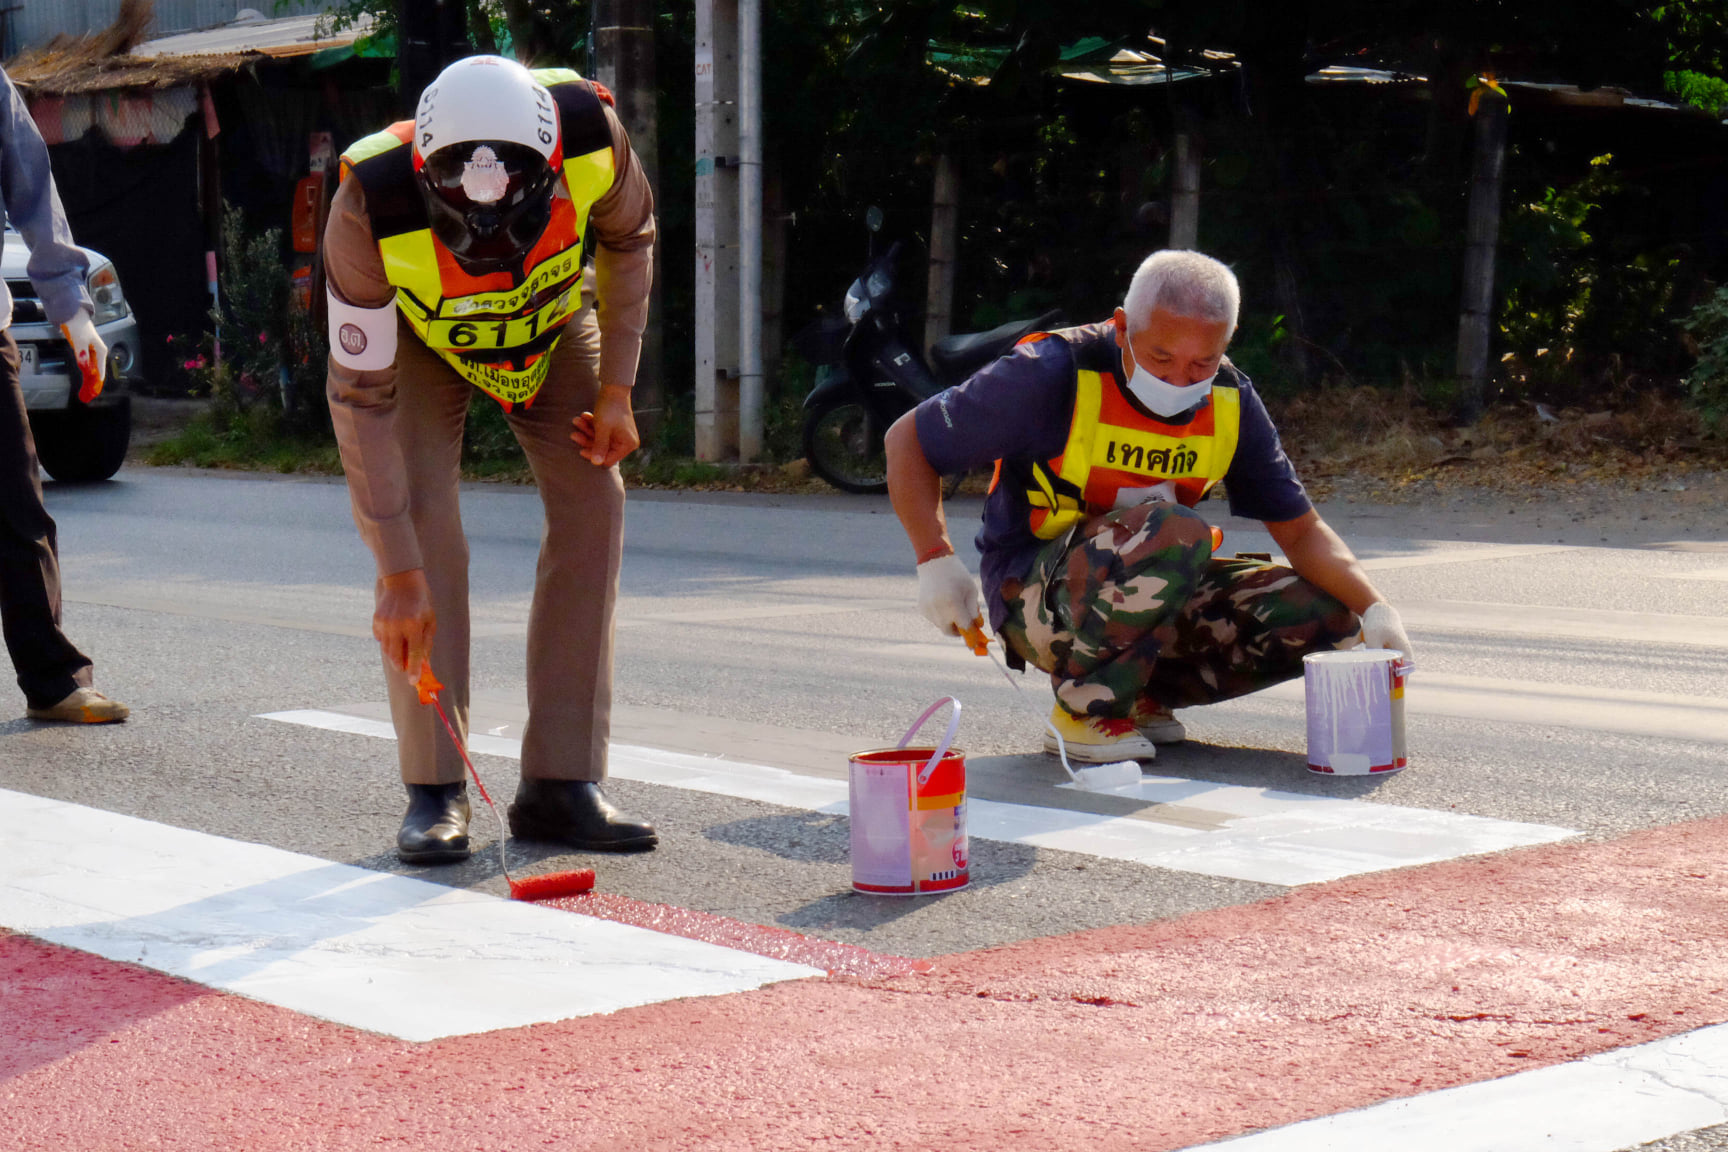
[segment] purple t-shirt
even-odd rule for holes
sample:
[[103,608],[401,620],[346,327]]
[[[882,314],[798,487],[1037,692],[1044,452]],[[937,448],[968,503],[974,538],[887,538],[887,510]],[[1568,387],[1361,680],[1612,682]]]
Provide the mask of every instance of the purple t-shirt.
[[[1064,451],[1071,423],[1076,384],[1075,353],[1067,339],[1050,338],[1018,346],[965,381],[919,404],[914,420],[921,448],[938,473],[951,474],[1005,462],[1047,462]],[[1292,520],[1312,507],[1262,403],[1246,376],[1225,360],[1214,383],[1238,388],[1241,400],[1238,444],[1224,480],[1232,514],[1264,521]],[[1043,541],[1033,534],[1029,525],[1030,507],[1023,490],[1005,479],[987,499],[975,543],[981,554],[981,571],[993,629],[999,629],[1007,612],[999,591],[1004,580],[1025,578]],[[1069,333],[1082,339],[1112,339],[1109,321]],[[1123,387],[1119,356],[1108,376],[1117,387]]]

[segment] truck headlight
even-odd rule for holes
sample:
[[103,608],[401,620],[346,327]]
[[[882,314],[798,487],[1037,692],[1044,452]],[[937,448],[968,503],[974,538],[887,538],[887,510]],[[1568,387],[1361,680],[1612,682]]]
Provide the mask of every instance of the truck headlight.
[[117,273],[111,262],[103,262],[91,270],[88,277],[88,289],[94,305],[93,323],[99,326],[129,316],[129,307],[125,299]]

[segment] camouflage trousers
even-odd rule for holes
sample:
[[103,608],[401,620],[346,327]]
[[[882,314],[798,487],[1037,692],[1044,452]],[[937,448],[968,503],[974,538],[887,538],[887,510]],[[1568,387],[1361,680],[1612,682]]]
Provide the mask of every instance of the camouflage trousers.
[[1359,620],[1346,606],[1285,567],[1247,559],[1213,559],[1210,528],[1192,509],[1153,503],[1098,516],[1042,549],[1024,582],[1006,581],[1001,591],[1009,612],[1000,633],[1012,652],[1050,675],[1056,697],[1072,714],[1128,718],[1142,702],[1176,708],[1205,704],[1240,696],[1301,675],[1304,654],[1352,645],[1359,632]]

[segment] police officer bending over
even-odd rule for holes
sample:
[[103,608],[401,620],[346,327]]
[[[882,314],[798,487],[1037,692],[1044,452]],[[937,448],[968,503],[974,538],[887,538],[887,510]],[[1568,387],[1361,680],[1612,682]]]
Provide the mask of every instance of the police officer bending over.
[[[327,391],[358,527],[378,563],[374,632],[381,645],[408,806],[398,837],[399,858],[418,864],[466,859],[470,810],[461,760],[413,686],[423,660],[431,660],[458,732],[467,732],[469,693],[468,549],[458,506],[459,462],[471,389],[479,388],[501,405],[535,475],[546,516],[528,629],[527,678],[530,717],[523,738],[520,787],[508,812],[512,834],[588,850],[644,850],[657,844],[654,827],[620,814],[603,795],[612,686],[612,624],[619,577],[624,491],[616,464],[639,445],[630,399],[646,315],[655,227],[651,192],[605,90],[564,69],[530,71],[502,57],[477,56],[453,63],[423,93],[414,118],[356,142],[347,152],[325,239],[331,338]],[[596,242],[593,276],[583,274],[582,239],[591,230]]]
[[[950,545],[937,476],[997,463],[978,538],[987,617],[1016,668],[1030,664],[1049,673],[1056,698],[1051,718],[1073,758],[1096,763],[1153,756],[1156,744],[1181,741],[1186,732],[1171,710],[1238,697],[1301,674],[1304,654],[1355,644],[1411,651],[1398,615],[1371,585],[1354,555],[1311,505],[1248,378],[1224,357],[1238,315],[1239,287],[1228,267],[1198,252],[1160,251],[1143,262],[1111,321],[1028,337],[1008,355],[906,414],[887,433],[888,477],[893,504],[917,553],[920,609],[940,630],[955,635],[982,623],[979,588]],[[1263,520],[1291,566],[1214,557],[1212,530],[1193,507],[1222,480],[1234,514]]]

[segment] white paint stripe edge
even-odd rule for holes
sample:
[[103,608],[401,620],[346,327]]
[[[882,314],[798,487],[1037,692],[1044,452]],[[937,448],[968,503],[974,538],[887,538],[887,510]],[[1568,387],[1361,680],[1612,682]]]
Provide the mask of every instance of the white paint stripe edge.
[[337,1023],[415,1041],[550,1022],[686,997],[726,994],[823,974],[817,969],[629,926],[2,789],[0,803],[13,815],[0,861],[0,926],[53,943],[158,971]]
[[1728,1025],[1718,1025],[1643,1045],[1602,1053],[1585,1059],[1400,1100],[1207,1145],[1232,1152],[1326,1152],[1378,1148],[1418,1152],[1612,1152],[1728,1121]]
[[[1224,828],[1189,827],[1059,809],[972,799],[967,802],[968,829],[972,836],[1239,880],[1291,886],[1560,840],[1577,834],[1560,827],[1158,776],[1144,778],[1132,795],[1151,803],[1199,808],[1231,817]],[[799,774],[779,768],[614,743],[610,750],[610,772],[618,778],[838,815],[847,813],[847,782]],[[266,713],[263,719],[394,740],[390,722],[319,710]],[[520,740],[473,733],[469,748],[476,753],[520,759]]]

